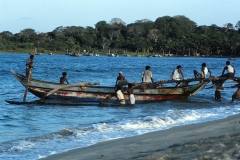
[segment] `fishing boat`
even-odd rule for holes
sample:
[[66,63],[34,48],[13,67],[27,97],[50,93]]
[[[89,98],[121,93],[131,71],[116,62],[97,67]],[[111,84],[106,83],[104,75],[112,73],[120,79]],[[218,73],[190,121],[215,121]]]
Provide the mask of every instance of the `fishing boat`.
[[[34,95],[42,99],[50,99],[69,100],[83,102],[95,102],[99,103],[109,95],[115,95],[115,86],[102,86],[98,83],[94,82],[88,82],[77,84],[73,84],[63,85],[56,83],[39,80],[32,78],[28,79],[23,75],[17,73],[11,70],[12,73],[19,81],[24,87],[28,87],[28,91]],[[209,83],[209,79],[205,79],[200,82],[198,78],[197,83],[192,85],[176,85],[176,81],[161,81],[149,84],[150,83],[135,83],[133,88],[133,92],[137,103],[151,102],[158,101],[162,101],[174,99],[186,99],[190,96],[194,95]],[[113,96],[107,101],[116,103],[117,101],[116,96]],[[128,95],[126,89],[123,93],[125,99],[128,99]],[[123,88],[128,89],[124,85],[128,84],[125,82],[119,84],[123,86]],[[195,81],[192,79],[183,81],[189,83]],[[174,86],[168,86],[166,85],[172,82]]]

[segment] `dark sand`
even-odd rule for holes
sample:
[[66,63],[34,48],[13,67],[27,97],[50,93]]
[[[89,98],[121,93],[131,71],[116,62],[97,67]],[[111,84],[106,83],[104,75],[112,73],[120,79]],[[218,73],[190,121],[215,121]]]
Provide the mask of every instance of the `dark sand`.
[[89,147],[71,150],[63,153],[52,155],[43,160],[95,160],[99,159],[104,160],[134,159],[155,160],[171,160],[176,159],[191,160],[189,159],[198,160],[208,160],[212,159],[229,160],[235,160],[240,159],[240,114],[223,119],[203,123],[174,127],[168,130],[153,132],[138,136],[114,140],[98,143]]

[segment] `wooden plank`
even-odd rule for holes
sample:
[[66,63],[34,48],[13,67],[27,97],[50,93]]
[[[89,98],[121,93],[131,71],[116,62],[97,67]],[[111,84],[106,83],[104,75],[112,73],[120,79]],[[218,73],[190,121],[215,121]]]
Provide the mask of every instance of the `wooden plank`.
[[[19,101],[5,100],[7,103],[17,105],[50,105],[67,106],[100,106],[99,104],[100,103],[92,103],[80,102],[78,103],[74,102],[72,103],[68,101],[62,102],[64,101],[47,101],[39,102],[38,100],[32,101],[24,101],[26,102]],[[130,104],[123,104],[125,105],[120,104],[116,103],[118,104],[112,103],[106,103],[102,105],[101,106],[102,107],[113,107],[130,106],[134,106]]]

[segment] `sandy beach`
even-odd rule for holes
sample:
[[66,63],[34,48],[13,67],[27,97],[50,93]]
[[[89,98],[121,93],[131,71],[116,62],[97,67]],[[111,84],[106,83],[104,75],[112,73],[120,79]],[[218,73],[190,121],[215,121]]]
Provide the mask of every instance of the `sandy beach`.
[[149,133],[138,136],[113,140],[105,142],[98,143],[89,147],[71,150],[63,153],[57,154],[44,158],[44,160],[82,160],[92,160],[101,159],[105,160],[128,159],[160,160],[171,159],[190,159],[199,160],[212,159],[231,160],[240,159],[240,114],[223,119],[198,124],[194,124],[171,128],[171,129]]

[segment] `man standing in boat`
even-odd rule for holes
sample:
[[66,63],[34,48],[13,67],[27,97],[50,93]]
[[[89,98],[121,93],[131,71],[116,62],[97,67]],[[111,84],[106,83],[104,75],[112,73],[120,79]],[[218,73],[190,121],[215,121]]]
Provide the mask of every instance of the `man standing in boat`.
[[152,72],[150,70],[150,66],[146,66],[145,68],[146,70],[142,75],[142,82],[151,83],[152,82],[153,83],[154,82],[152,76]]
[[68,85],[69,83],[66,77],[68,75],[66,74],[68,73],[64,72],[63,71],[62,76],[60,79],[60,84],[64,84],[65,80],[66,81]]
[[26,64],[26,76],[27,78],[31,78],[32,74],[32,69],[34,65],[34,55],[32,55],[27,59]]
[[210,70],[210,68],[209,70],[206,66],[206,63],[202,63],[202,69],[201,67],[202,74],[201,74],[195,70],[193,71],[194,73],[195,78],[199,78],[203,79],[206,78],[207,74],[210,73],[210,78],[212,75],[212,74]]

